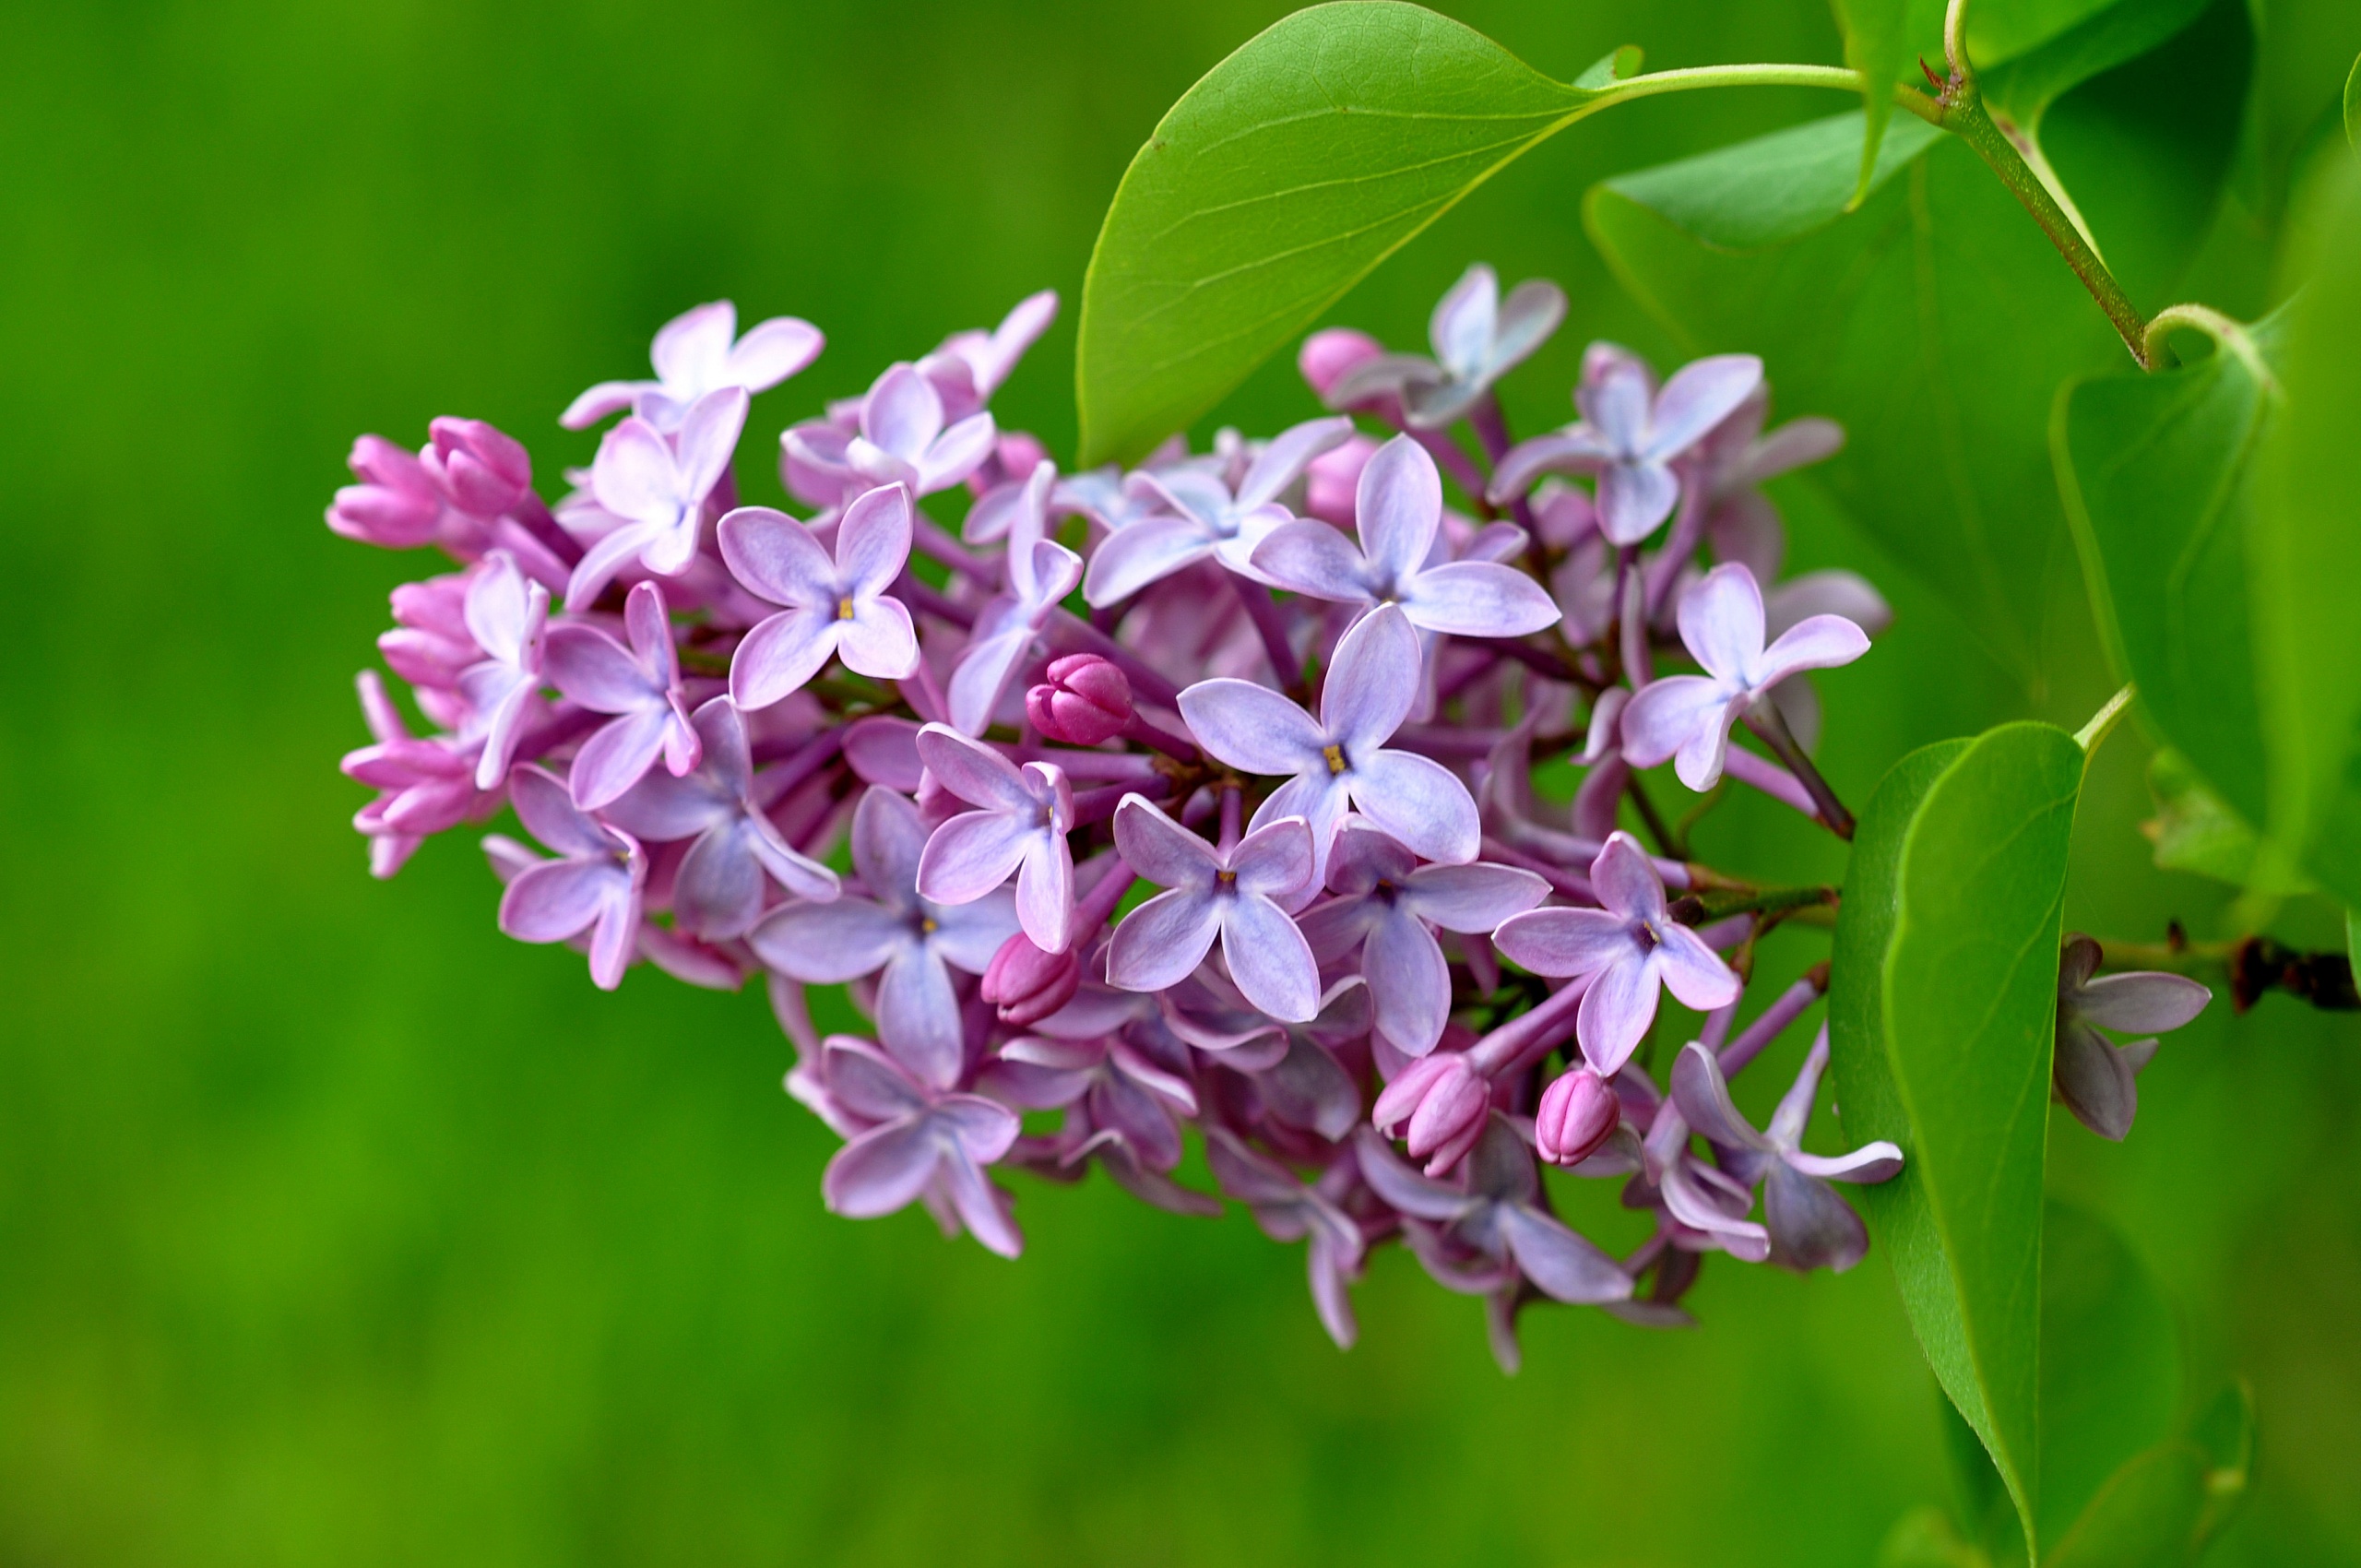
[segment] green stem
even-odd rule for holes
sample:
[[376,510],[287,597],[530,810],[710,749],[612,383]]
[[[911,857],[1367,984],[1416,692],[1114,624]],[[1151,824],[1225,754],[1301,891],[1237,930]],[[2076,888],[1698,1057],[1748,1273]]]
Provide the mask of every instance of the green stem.
[[[1865,79],[1859,72],[1845,67],[1791,64],[1739,64],[1692,67],[1644,74],[1616,82],[1602,90],[1590,106],[1595,109],[1625,101],[1693,89],[1750,86],[1794,86],[1821,88],[1859,95],[1865,91]],[[1940,107],[1924,94],[1899,84],[1894,89],[1895,104],[1930,123],[1940,125]]]

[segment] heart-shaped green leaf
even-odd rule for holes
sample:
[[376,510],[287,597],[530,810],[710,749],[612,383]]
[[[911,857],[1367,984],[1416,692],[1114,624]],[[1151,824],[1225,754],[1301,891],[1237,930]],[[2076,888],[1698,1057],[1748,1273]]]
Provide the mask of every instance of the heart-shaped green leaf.
[[1907,1155],[1903,1174],[1865,1195],[1870,1222],[1892,1265],[1909,1317],[1940,1384],[1993,1456],[2029,1544],[2036,1536],[2043,1185],[2063,883],[2084,753],[2062,730],[2028,722],[1913,753],[1892,770],[1862,814],[1833,946],[1830,1016],[1840,1102],[1848,1136],[1893,1139]]
[[1104,221],[1084,285],[1076,367],[1083,462],[1133,458],[1209,410],[1268,354],[1304,329],[1364,275],[1505,164],[1602,103],[1603,89],[1553,81],[1477,31],[1417,6],[1388,2],[1317,5],[1280,20],[1221,62],[1171,108],[1128,169]]

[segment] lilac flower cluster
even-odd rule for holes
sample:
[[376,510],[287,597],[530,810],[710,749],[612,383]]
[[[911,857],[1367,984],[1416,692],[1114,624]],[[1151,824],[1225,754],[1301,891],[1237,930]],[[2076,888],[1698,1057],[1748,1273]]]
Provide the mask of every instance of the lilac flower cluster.
[[[1827,1053],[1824,1033],[1764,1131],[1736,1111],[1726,1083],[1818,999],[1823,965],[1737,1028],[1757,936],[1798,906],[1688,862],[1648,806],[1635,772],[1667,761],[1692,791],[1737,779],[1845,834],[1851,821],[1808,762],[1820,712],[1803,672],[1857,659],[1888,617],[1874,589],[1843,572],[1778,580],[1784,535],[1756,483],[1841,444],[1823,420],[1764,430],[1770,389],[1750,356],[1700,360],[1664,381],[1619,347],[1590,349],[1568,429],[1513,445],[1493,386],[1556,329],[1563,294],[1473,267],[1435,311],[1430,360],[1331,330],[1305,344],[1300,368],[1331,411],[1258,442],[1224,431],[1206,453],[1172,441],[1135,469],[1062,473],[1035,438],[997,425],[990,402],[1058,308],[1045,292],[784,431],[778,472],[805,516],[741,503],[733,469],[751,400],[812,363],[822,334],[789,317],[739,332],[728,302],[695,308],[657,334],[653,379],[601,383],[564,412],[569,429],[616,420],[561,501],[542,503],[523,446],[481,422],[437,419],[419,454],[364,436],[327,517],[337,533],[387,547],[439,546],[461,569],[397,589],[381,650],[431,730],[414,733],[374,671],[359,678],[373,742],[343,766],[379,794],[355,819],[386,877],[428,836],[509,807],[540,848],[487,837],[509,935],[582,947],[601,988],[642,959],[689,983],[731,989],[760,974],[800,1054],[786,1087],[845,1140],[823,1180],[831,1209],[868,1217],[921,1202],[946,1229],[1013,1256],[1022,1246],[1003,1170],[1074,1180],[1092,1162],[1144,1201],[1182,1213],[1218,1213],[1216,1198],[1174,1179],[1194,1127],[1214,1181],[1277,1240],[1306,1240],[1314,1303],[1339,1345],[1356,1335],[1349,1291],[1371,1247],[1398,1237],[1443,1286],[1489,1299],[1497,1353],[1513,1366],[1515,1313],[1544,1299],[1673,1324],[1703,1253],[1843,1270],[1864,1255],[1865,1229],[1828,1182],[1884,1180],[1902,1161],[1891,1144],[1820,1157],[1799,1146]],[[1555,1215],[1539,1167],[1623,1182],[1622,1203],[1655,1218],[1638,1250],[1612,1257]],[[2129,1054],[2077,1054],[2076,1095],[2129,1121]],[[1658,1085],[1643,1052],[1665,992],[1703,1017]],[[816,1036],[804,988],[848,985],[874,1037]],[[1536,805],[1528,778],[1541,754],[1574,754],[1584,773],[1570,815]],[[2157,1013],[2076,991],[2060,1004],[2107,1023]],[[919,503],[966,493],[955,533]]]

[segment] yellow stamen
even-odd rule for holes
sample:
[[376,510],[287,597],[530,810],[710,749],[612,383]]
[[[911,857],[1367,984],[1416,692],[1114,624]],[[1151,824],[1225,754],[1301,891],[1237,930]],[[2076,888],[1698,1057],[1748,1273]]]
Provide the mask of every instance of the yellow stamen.
[[836,618],[840,621],[849,621],[855,617],[854,601],[849,596],[839,599],[836,608]]
[[1346,770],[1347,765],[1340,744],[1329,744],[1323,748],[1323,754],[1331,775],[1340,774]]

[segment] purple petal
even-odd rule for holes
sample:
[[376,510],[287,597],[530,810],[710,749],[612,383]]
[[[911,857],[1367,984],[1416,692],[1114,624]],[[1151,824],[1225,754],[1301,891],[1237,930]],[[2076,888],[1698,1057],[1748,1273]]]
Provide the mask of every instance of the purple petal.
[[886,1049],[922,1081],[939,1088],[956,1083],[964,1056],[965,1034],[959,1004],[943,961],[926,943],[911,943],[902,947],[885,965],[877,989],[876,1018],[880,1038]]
[[921,761],[952,793],[970,804],[994,811],[1029,814],[1038,811],[1039,803],[1017,766],[997,749],[941,723],[929,723],[919,731],[916,742]]
[[1307,1039],[1292,1039],[1286,1057],[1275,1066],[1257,1075],[1256,1084],[1268,1108],[1285,1124],[1310,1129],[1333,1142],[1344,1138],[1358,1121],[1361,1109],[1359,1094],[1351,1077],[1326,1050]]
[[1121,920],[1110,940],[1106,961],[1109,984],[1129,991],[1154,992],[1165,990],[1187,977],[1203,961],[1223,922],[1216,899],[1200,888],[1177,889],[1151,897]]
[[[1325,771],[1321,754],[1327,738],[1307,714],[1275,692],[1244,680],[1220,678],[1196,683],[1180,694],[1178,707],[1196,742],[1219,761],[1248,773],[1282,777],[1316,767]],[[1114,536],[1108,545],[1129,537],[1137,529]]]
[[620,422],[604,435],[592,468],[591,492],[601,508],[621,518],[670,528],[677,519],[682,509],[681,481],[670,445],[655,428],[634,416]]
[[1481,839],[1480,816],[1465,783],[1440,764],[1415,753],[1380,750],[1355,756],[1347,777],[1355,808],[1427,860],[1461,864],[1475,860]]
[[1560,1301],[1592,1304],[1629,1299],[1632,1292],[1632,1281],[1608,1254],[1551,1217],[1522,1205],[1504,1205],[1500,1211],[1500,1223],[1510,1252],[1522,1272],[1543,1292]]
[[1533,973],[1556,978],[1590,974],[1640,956],[1630,921],[1604,909],[1550,908],[1531,910],[1502,922],[1492,934],[1492,944],[1501,954]]
[[1500,307],[1496,332],[1486,369],[1492,379],[1524,361],[1551,336],[1563,320],[1567,311],[1567,297],[1556,283],[1544,279],[1528,279],[1513,289]]
[[1157,517],[1140,519],[1104,540],[1095,551],[1084,580],[1085,600],[1096,609],[1119,603],[1147,587],[1212,554],[1214,542],[1198,522],[1184,517]]
[[1717,1145],[1767,1154],[1775,1152],[1774,1144],[1756,1130],[1737,1109],[1716,1057],[1704,1045],[1692,1040],[1682,1048],[1671,1072],[1671,1096],[1690,1126]]
[[830,575],[844,594],[859,598],[883,593],[901,572],[909,555],[913,527],[912,510],[908,492],[896,484],[871,489],[855,499],[845,510],[837,529],[835,565]]
[[621,865],[610,860],[568,860],[538,863],[523,871],[506,887],[499,907],[498,929],[514,939],[532,943],[549,943],[568,940],[591,925],[627,885],[628,874]]
[[2211,991],[2197,981],[2174,974],[2141,971],[2109,975],[2087,981],[2071,996],[2072,1010],[2086,1022],[2126,1032],[2149,1033],[2176,1029],[2193,1020],[2211,1001]]
[[1372,602],[1375,597],[1367,585],[1369,571],[1358,551],[1338,530],[1323,522],[1300,519],[1276,527],[1256,545],[1251,559],[1255,569],[1275,585],[1286,590],[1335,602]]
[[798,851],[761,813],[750,810],[744,820],[747,830],[745,844],[747,850],[773,879],[793,895],[820,904],[835,900],[841,893],[841,883],[834,871]]
[[789,315],[768,319],[749,329],[728,353],[724,369],[730,379],[751,393],[765,390],[802,371],[818,356],[825,345],[824,335],[809,323]]
[[1656,679],[1632,696],[1624,707],[1619,723],[1624,754],[1634,766],[1652,768],[1694,744],[1700,736],[1725,736],[1732,716],[1730,694],[1720,683],[1703,676],[1678,675]]
[[522,823],[542,845],[560,854],[570,857],[597,857],[619,853],[624,847],[622,840],[575,805],[565,785],[538,766],[525,765],[514,770],[510,781],[511,800]]
[[748,939],[757,957],[768,968],[809,984],[836,984],[874,972],[916,939],[907,919],[865,898],[843,897],[830,904],[790,903],[771,911],[753,927]]
[[561,426],[570,430],[582,430],[629,406],[635,396],[654,386],[648,382],[610,381],[597,384],[579,395],[560,416]]
[[979,1163],[988,1165],[1004,1157],[1021,1132],[1021,1122],[1008,1110],[977,1095],[955,1094],[943,1097],[934,1107],[933,1115],[950,1129],[968,1156]]
[[1167,888],[1201,888],[1208,885],[1222,863],[1210,844],[1177,824],[1144,796],[1134,793],[1126,795],[1119,804],[1112,825],[1117,847],[1133,873]]
[[1243,894],[1229,900],[1220,912],[1223,955],[1234,981],[1250,1003],[1275,1019],[1298,1022],[1312,1019],[1319,1011],[1320,989],[1318,968],[1309,944],[1291,919],[1266,897]]
[[[1421,658],[1418,635],[1398,608],[1387,604],[1363,615],[1338,641],[1321,698],[1321,731],[1344,747],[1348,765],[1361,766],[1360,754],[1381,746],[1400,727],[1418,697]],[[1181,695],[1185,717],[1189,693]],[[1396,834],[1417,849],[1407,835]]]
[[1022,1253],[1022,1237],[1008,1211],[1009,1200],[985,1178],[981,1170],[961,1148],[947,1150],[941,1168],[952,1204],[962,1222],[979,1243],[999,1255],[1014,1258]]
[[888,454],[913,463],[943,430],[943,411],[939,394],[930,381],[908,363],[895,363],[874,382],[860,409],[860,434]]
[[1737,1001],[1743,988],[1739,980],[1697,932],[1685,925],[1659,925],[1660,944],[1652,956],[1660,980],[1683,1004],[1701,1012],[1724,1007]]
[[1771,1261],[1799,1272],[1821,1267],[1843,1273],[1858,1263],[1867,1253],[1869,1240],[1864,1224],[1848,1204],[1826,1184],[1783,1163],[1774,1162],[1764,1183],[1764,1216],[1771,1241]]
[[1701,665],[1726,687],[1765,684],[1776,677],[1757,674],[1764,670],[1764,613],[1761,592],[1752,575],[1745,566],[1733,563],[1717,566],[1682,594],[1676,616],[1684,643]]
[[1019,668],[1032,647],[1034,636],[1031,627],[1021,623],[998,633],[972,640],[954,671],[948,691],[949,714],[954,724],[960,730],[977,735],[988,729]]
[[699,304],[671,319],[657,332],[650,355],[658,375],[668,385],[708,386],[726,363],[736,328],[735,304],[726,300]]
[[675,438],[676,461],[682,486],[680,500],[690,510],[706,498],[728,469],[748,411],[748,395],[742,387],[729,386],[706,393],[688,410]]
[[1400,601],[1411,623],[1423,630],[1468,637],[1514,637],[1543,630],[1562,619],[1559,606],[1533,578],[1509,566],[1489,562],[1462,561],[1423,571],[1409,583]]
[[921,787],[924,770],[916,752],[915,738],[919,723],[885,715],[856,720],[845,729],[844,752],[856,775],[867,783],[904,793],[913,793]]
[[873,1218],[899,1210],[918,1196],[942,1160],[942,1146],[920,1119],[914,1118],[876,1127],[848,1142],[830,1161],[824,1174],[823,1193],[829,1210],[853,1218]]
[[1267,505],[1292,484],[1312,459],[1351,437],[1355,427],[1350,418],[1339,415],[1308,421],[1285,430],[1267,443],[1240,483],[1235,497],[1236,509],[1242,512]]
[[919,864],[916,885],[919,896],[931,904],[958,905],[974,901],[1004,884],[1018,868],[1038,831],[1004,812],[979,811],[955,815],[938,826],[929,839]]
[[1230,858],[1240,896],[1275,897],[1298,892],[1311,884],[1316,860],[1310,826],[1301,818],[1284,817],[1255,828],[1238,843]]
[[1292,817],[1302,820],[1310,836],[1314,858],[1311,876],[1303,886],[1306,893],[1324,880],[1326,858],[1341,822],[1347,816],[1352,802],[1347,776],[1331,776],[1323,768],[1300,774],[1279,787],[1258,807],[1249,825],[1256,833]]
[[727,513],[717,528],[721,553],[733,576],[753,594],[770,602],[833,613],[839,590],[836,565],[801,521],[768,507],[742,506]]
[[1504,456],[1487,489],[1487,498],[1496,505],[1505,504],[1523,494],[1544,472],[1594,472],[1615,456],[1613,450],[1590,430],[1578,428],[1572,431],[1546,435],[1520,444]]
[[1762,383],[1762,362],[1753,355],[1733,354],[1709,357],[1685,365],[1667,381],[1657,396],[1652,413],[1646,455],[1661,462],[1679,457],[1749,398]]
[[764,619],[746,634],[732,655],[730,675],[730,700],[748,712],[768,707],[801,690],[825,668],[832,655],[836,654],[846,623],[816,608],[791,608]]
[[1870,642],[1866,633],[1851,621],[1836,615],[1814,615],[1787,630],[1763,653],[1751,679],[1756,685],[1771,685],[1801,671],[1836,667],[1852,662],[1868,651]]
[[725,941],[742,935],[761,914],[765,885],[762,868],[749,847],[753,829],[743,818],[705,833],[691,848],[675,875],[672,903],[678,926],[706,941]]
[[1670,469],[1659,462],[1641,459],[1613,462],[1601,469],[1596,487],[1596,511],[1601,530],[1609,542],[1619,546],[1633,546],[1644,540],[1670,516],[1679,497],[1679,481]]
[[1600,969],[1580,1004],[1577,1015],[1577,1035],[1585,1058],[1602,1076],[1613,1076],[1644,1038],[1657,1011],[1661,991],[1655,967],[1636,954]]
[[1439,473],[1432,456],[1412,437],[1399,434],[1381,446],[1361,470],[1356,493],[1356,526],[1364,553],[1382,580],[1398,587],[1418,573],[1429,556],[1442,518],[1442,498]]
[[929,444],[918,461],[919,493],[931,493],[966,481],[995,450],[999,434],[992,416],[988,412],[979,412],[961,420]]
[[2136,1075],[2130,1060],[2085,1023],[2068,1019],[2056,1030],[2054,1080],[2058,1098],[2077,1119],[2097,1134],[2119,1143],[2129,1134],[2137,1111]]
[[929,1099],[922,1087],[903,1066],[869,1041],[853,1037],[831,1035],[821,1048],[822,1077],[830,1095],[845,1109],[868,1121],[885,1122],[917,1116],[928,1109]]
[[1374,1004],[1375,1026],[1398,1049],[1407,1055],[1423,1056],[1438,1043],[1448,1018],[1451,998],[1450,971],[1438,943],[1421,921],[1399,907],[1386,911],[1370,926],[1363,951],[1362,972]]
[[603,810],[604,818],[647,843],[665,843],[695,837],[712,826],[739,814],[738,796],[719,788],[708,773],[701,772],[679,778],[660,771],[647,774],[630,791]]
[[982,974],[1000,946],[1019,929],[1012,892],[1000,888],[973,902],[957,906],[925,906],[926,916],[937,925],[929,942],[932,949],[951,966],[971,974]]
[[569,774],[575,804],[585,811],[596,811],[611,803],[636,784],[663,753],[673,718],[669,708],[653,707],[618,717],[593,733],[578,751]]
[[1074,911],[1074,872],[1070,849],[1063,836],[1053,831],[1045,835],[1036,833],[1027,839],[1015,890],[1015,905],[1020,923],[1029,938],[1045,953],[1063,953],[1072,939],[1072,919]]
[[872,894],[883,900],[907,908],[914,894],[917,866],[931,832],[913,802],[891,790],[872,785],[856,810],[849,841],[854,868]]
[[570,573],[565,592],[565,608],[573,612],[587,610],[618,573],[667,531],[667,525],[626,523],[600,538],[585,553]]
[[1430,321],[1430,340],[1438,361],[1457,378],[1469,379],[1481,373],[1489,358],[1498,325],[1500,299],[1497,275],[1489,266],[1479,263],[1471,266],[1436,305]]
[[837,622],[836,653],[848,669],[876,680],[899,681],[916,674],[921,657],[913,622],[908,610],[897,599],[881,596],[856,601],[853,618]]
[[[1509,918],[1536,907],[1548,893],[1548,882],[1529,871],[1487,863],[1430,866],[1413,873],[1406,878],[1406,906],[1420,918],[1450,931],[1465,933],[1490,933]],[[1348,834],[1340,838],[1341,845],[1360,835]]]
[[1339,830],[1333,847],[1327,885],[1335,892],[1356,896],[1369,894],[1383,882],[1400,887],[1407,885],[1418,870],[1418,859],[1396,838],[1362,818],[1348,818]]
[[[1439,1222],[1453,1220],[1467,1211],[1471,1202],[1465,1194],[1418,1174],[1402,1160],[1388,1142],[1372,1129],[1358,1133],[1354,1147],[1362,1173],[1370,1187],[1389,1206],[1406,1215]],[[1420,1065],[1439,1060],[1431,1057],[1423,1060]]]
[[545,670],[550,682],[572,701],[599,713],[624,714],[644,709],[662,702],[664,693],[630,652],[605,633],[586,625],[564,624],[551,628],[546,640]]

